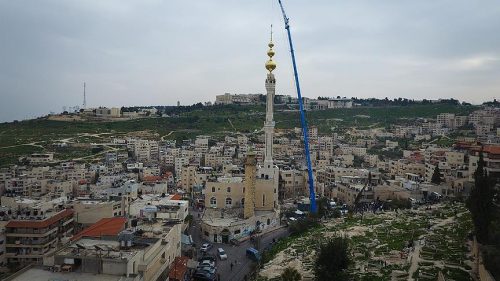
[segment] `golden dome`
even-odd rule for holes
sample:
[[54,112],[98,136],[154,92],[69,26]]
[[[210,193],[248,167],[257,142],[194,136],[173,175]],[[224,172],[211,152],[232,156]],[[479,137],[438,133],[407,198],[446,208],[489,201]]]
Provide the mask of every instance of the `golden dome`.
[[274,43],[272,41],[272,24],[271,27],[271,36],[270,41],[268,44],[269,49],[267,52],[268,57],[269,55],[269,60],[265,63],[265,67],[270,73],[276,68],[276,64],[273,60],[272,58],[275,54],[274,50],[272,48],[274,47]]
[[276,63],[271,59],[269,59],[265,64],[266,69],[270,72],[272,72],[276,67]]
[[269,57],[269,59],[265,64],[266,69],[271,73],[276,67],[276,63],[274,62],[272,58],[275,54],[274,50],[272,48],[274,45],[271,40],[271,42],[269,44],[270,48],[267,53],[267,54]]

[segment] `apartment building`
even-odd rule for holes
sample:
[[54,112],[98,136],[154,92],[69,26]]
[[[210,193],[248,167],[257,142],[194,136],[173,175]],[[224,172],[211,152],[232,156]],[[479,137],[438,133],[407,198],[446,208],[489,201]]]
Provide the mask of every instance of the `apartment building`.
[[493,178],[495,181],[500,182],[500,145],[489,145],[482,148],[475,148],[470,151],[469,160],[469,180],[473,180],[474,174],[477,168],[477,161],[478,163],[480,153],[483,153],[483,158],[485,162],[485,169],[489,176]]
[[62,238],[71,236],[73,229],[73,217],[74,211],[70,209],[64,209],[62,210],[50,210],[43,212],[32,210],[28,212],[13,212],[4,214],[4,220],[9,220],[5,227],[5,235],[6,239],[5,246],[6,251],[5,256],[8,264],[13,268],[17,268],[31,263],[42,264],[43,258],[54,254],[58,248]]
[[193,186],[197,183],[196,172],[196,166],[188,165],[182,167],[181,178],[181,186],[184,191],[189,194],[192,194],[193,190]]
[[299,196],[304,196],[306,188],[306,179],[303,172],[293,169],[289,170],[281,170],[280,173],[281,180],[282,180],[279,192],[280,199],[284,199],[295,198]]
[[140,162],[151,163],[149,162],[154,162],[158,161],[159,157],[159,145],[158,141],[151,140],[147,140],[139,139],[141,140],[136,140],[134,144],[134,149],[133,149],[136,160]]
[[72,202],[68,204],[73,207],[74,213],[75,222],[84,226],[88,226],[94,224],[103,218],[117,217],[125,215],[125,200],[110,201],[103,199],[79,199]]

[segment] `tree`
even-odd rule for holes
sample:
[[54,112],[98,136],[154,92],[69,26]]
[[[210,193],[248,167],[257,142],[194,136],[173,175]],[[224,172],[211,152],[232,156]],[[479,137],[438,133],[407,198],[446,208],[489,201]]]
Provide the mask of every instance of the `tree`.
[[301,275],[295,268],[287,267],[284,271],[280,276],[280,280],[285,281],[298,281],[302,280],[302,276]]
[[436,165],[431,179],[431,182],[437,185],[438,185],[442,182],[441,175],[438,165]]
[[494,208],[493,202],[494,192],[492,182],[484,169],[485,163],[481,152],[477,164],[477,168],[474,174],[474,181],[475,183],[467,203],[469,209],[472,215],[472,218],[475,228],[476,235],[479,242],[484,244],[488,243],[488,235],[491,222],[493,218]]
[[314,266],[315,280],[319,281],[324,280],[346,281],[351,279],[347,271],[346,270],[351,262],[348,251],[348,239],[344,237],[335,237],[320,246],[319,252],[316,258]]

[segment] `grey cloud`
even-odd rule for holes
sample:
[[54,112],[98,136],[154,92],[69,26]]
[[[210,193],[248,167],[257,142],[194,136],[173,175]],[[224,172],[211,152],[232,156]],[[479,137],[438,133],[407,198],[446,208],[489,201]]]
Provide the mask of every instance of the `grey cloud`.
[[[202,1],[160,0],[129,1],[125,0],[38,0],[0,1],[0,98],[0,121],[24,118],[60,110],[64,106],[82,104],[81,83],[87,81],[90,105],[120,106],[125,105],[175,104],[178,99],[183,105],[214,99],[215,95],[228,91],[239,93],[264,92],[265,71],[263,67],[270,24],[274,24],[276,49],[278,93],[294,94],[288,46],[277,1],[207,0]],[[428,98],[439,97],[452,97],[477,103],[500,96],[499,74],[500,42],[500,3],[494,0],[476,1],[461,0],[415,1],[370,0],[350,1],[312,1],[284,0],[291,21],[304,94],[311,97],[326,95]]]

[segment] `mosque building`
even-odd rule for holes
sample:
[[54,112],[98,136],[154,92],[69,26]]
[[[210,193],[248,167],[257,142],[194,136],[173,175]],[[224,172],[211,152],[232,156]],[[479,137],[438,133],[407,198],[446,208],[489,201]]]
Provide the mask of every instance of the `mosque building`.
[[220,177],[206,183],[205,194],[205,209],[202,219],[201,230],[204,240],[219,243],[229,243],[232,239],[243,240],[249,237],[254,232],[266,232],[274,229],[279,226],[278,188],[279,174],[279,168],[274,164],[272,147],[274,134],[273,106],[276,80],[272,72],[277,67],[273,57],[275,53],[273,49],[272,35],[267,54],[269,58],[264,65],[268,71],[265,85],[267,94],[266,105],[266,118],[264,123],[265,143],[264,161],[261,167],[256,164],[255,152],[248,152],[245,164],[244,174]]

